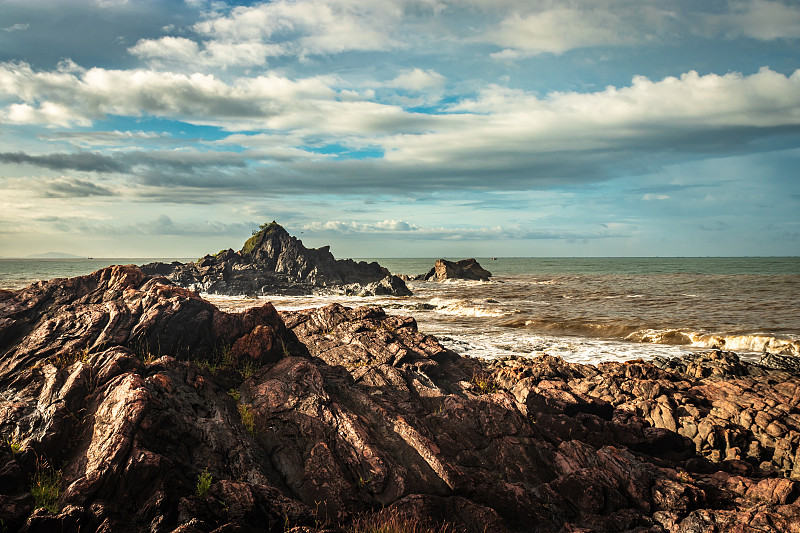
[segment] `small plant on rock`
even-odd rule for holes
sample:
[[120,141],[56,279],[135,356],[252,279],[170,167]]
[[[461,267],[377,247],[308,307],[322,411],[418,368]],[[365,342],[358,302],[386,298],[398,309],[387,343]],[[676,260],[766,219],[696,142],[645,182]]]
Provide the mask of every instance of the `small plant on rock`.
[[253,435],[255,435],[255,423],[254,414],[246,404],[239,403],[238,408],[240,415],[242,423],[247,430]]
[[212,475],[206,469],[202,473],[198,475],[196,489],[196,493],[199,498],[204,498],[208,495],[213,479]]
[[255,435],[255,418],[253,413],[250,409],[248,405],[241,403],[241,394],[239,390],[231,388],[227,393],[236,401],[239,414],[243,425],[252,435]]
[[289,357],[291,354],[290,350],[287,344],[283,338],[279,339],[281,346],[283,354],[285,357]]
[[14,439],[5,439],[5,443],[9,448],[13,456],[14,455],[15,455],[20,451],[21,447],[21,443],[18,441]]
[[53,365],[60,369],[66,368],[78,361],[87,362],[89,358],[89,348],[85,348],[81,350],[72,349],[68,351],[59,353],[50,357],[49,360]]
[[258,370],[258,366],[256,362],[249,358],[240,364],[239,371],[243,378],[247,378],[251,376]]
[[475,387],[477,393],[481,395],[491,394],[499,390],[499,386],[495,381],[491,373],[481,369],[474,370],[471,382]]

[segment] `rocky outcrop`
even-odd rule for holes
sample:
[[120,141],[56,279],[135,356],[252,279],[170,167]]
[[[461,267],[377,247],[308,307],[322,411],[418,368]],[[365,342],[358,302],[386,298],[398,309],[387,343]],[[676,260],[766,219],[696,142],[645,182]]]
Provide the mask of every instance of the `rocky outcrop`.
[[450,279],[460,279],[482,281],[488,281],[492,274],[488,271],[482,268],[474,258],[470,258],[455,262],[439,259],[435,262],[434,267],[426,274],[421,277],[427,281],[442,281]]
[[147,274],[165,276],[182,287],[213,294],[241,295],[262,294],[309,294],[316,291],[367,295],[384,294],[407,296],[411,294],[403,281],[375,262],[370,263],[348,260],[336,260],[327,246],[315,249],[306,248],[300,240],[292,236],[282,227],[274,221],[264,225],[247,240],[240,251],[224,250],[214,255],[206,255],[195,263],[152,263],[140,267]]
[[450,525],[450,530],[467,532],[654,531],[792,531],[800,525],[795,459],[800,382],[795,374],[741,362],[733,354],[716,352],[681,360],[578,365],[552,357],[485,362],[456,355],[419,331],[412,317],[388,316],[378,307],[347,308],[336,304],[313,310],[276,312],[269,303],[240,314],[222,313],[192,292],[146,276],[133,267],[114,267],[80,278],[37,283],[21,291],[0,293],[0,521],[9,531],[290,531],[312,533],[358,530],[351,524],[387,520]]

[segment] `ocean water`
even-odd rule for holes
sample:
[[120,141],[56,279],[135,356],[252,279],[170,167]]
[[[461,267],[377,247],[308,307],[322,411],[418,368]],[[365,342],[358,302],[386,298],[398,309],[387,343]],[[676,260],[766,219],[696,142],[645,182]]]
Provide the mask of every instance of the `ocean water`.
[[[279,309],[298,309],[323,305],[336,301],[346,305],[381,305],[390,313],[414,316],[422,332],[437,336],[442,343],[458,352],[481,357],[551,354],[573,361],[595,363],[606,360],[648,359],[656,355],[671,356],[716,347],[735,351],[748,358],[756,358],[765,351],[800,356],[800,258],[497,258],[478,258],[479,263],[494,274],[492,281],[409,282],[413,297],[346,297],[337,295],[244,297],[207,296],[217,307],[234,312],[269,300]],[[98,260],[0,260],[0,288],[18,288],[35,280],[84,274],[111,264],[143,264],[152,258]],[[431,269],[435,258],[392,259],[371,257],[394,273],[419,274]]]

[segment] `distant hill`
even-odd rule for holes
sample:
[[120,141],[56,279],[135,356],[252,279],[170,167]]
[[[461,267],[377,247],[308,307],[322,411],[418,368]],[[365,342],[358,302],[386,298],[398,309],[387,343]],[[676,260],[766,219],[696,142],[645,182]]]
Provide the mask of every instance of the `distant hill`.
[[49,259],[57,259],[78,258],[82,258],[81,256],[77,256],[72,254],[59,252],[45,252],[47,253],[34,254],[26,256],[26,258]]

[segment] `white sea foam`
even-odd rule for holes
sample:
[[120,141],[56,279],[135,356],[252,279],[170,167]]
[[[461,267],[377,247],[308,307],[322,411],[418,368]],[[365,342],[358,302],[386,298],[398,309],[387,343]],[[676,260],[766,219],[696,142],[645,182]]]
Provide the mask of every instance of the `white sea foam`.
[[518,331],[509,332],[491,329],[480,333],[466,331],[447,334],[433,330],[428,332],[437,335],[443,345],[461,354],[488,359],[513,356],[533,357],[543,355],[559,356],[567,361],[586,364],[596,364],[601,361],[625,361],[635,359],[648,360],[655,356],[674,357],[684,355],[691,351],[686,347],[663,345],[646,345],[639,343],[612,341],[599,339],[524,334]]
[[439,298],[432,298],[429,303],[435,307],[435,312],[444,315],[466,317],[473,317],[496,318],[513,315],[517,310],[512,310],[504,309],[498,305],[489,303],[485,300],[481,302],[466,300]]

